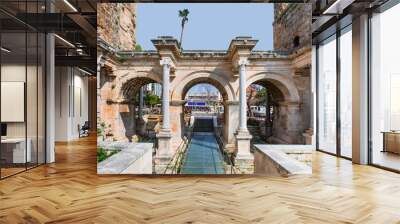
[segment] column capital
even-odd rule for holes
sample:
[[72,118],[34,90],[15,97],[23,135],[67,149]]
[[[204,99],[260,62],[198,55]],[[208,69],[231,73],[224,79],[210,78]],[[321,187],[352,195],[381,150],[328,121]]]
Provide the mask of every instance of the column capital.
[[167,65],[170,67],[175,67],[175,65],[173,61],[170,57],[162,57],[160,61],[160,65],[162,66]]
[[250,60],[249,62],[248,57],[242,56],[240,57],[236,57],[238,58],[233,61],[233,65],[232,68],[233,66],[232,72],[234,73],[234,77],[237,78],[239,77],[239,70],[241,66],[248,66],[250,64]]
[[247,57],[240,57],[237,63],[239,65],[237,66],[242,66],[242,65],[246,66],[250,64],[250,63]]

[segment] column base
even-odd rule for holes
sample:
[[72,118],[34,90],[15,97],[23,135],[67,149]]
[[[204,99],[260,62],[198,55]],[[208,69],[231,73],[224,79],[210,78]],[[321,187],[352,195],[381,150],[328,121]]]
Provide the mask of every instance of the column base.
[[172,157],[171,144],[172,134],[170,129],[161,129],[159,133],[155,136],[157,137],[158,145],[156,155],[162,157]]
[[254,156],[250,151],[250,141],[252,137],[248,131],[247,129],[239,129],[236,135],[236,142],[237,154],[235,158],[235,166],[240,170],[241,174],[253,174],[254,172]]
[[170,129],[161,129],[159,133],[157,135],[158,147],[156,151],[156,155],[154,159],[154,172],[157,174],[163,174],[173,156],[173,154],[171,150],[172,148],[171,140],[172,138],[172,134]]
[[245,158],[240,158],[236,157],[235,160],[235,166],[239,171],[240,173],[238,174],[254,174],[254,157],[252,154],[251,157]]
[[156,174],[165,174],[165,172],[172,158],[173,157],[165,156],[156,156],[154,159],[153,163],[154,165],[153,172]]
[[237,133],[236,134],[236,140],[237,156],[242,157],[248,157],[253,155],[250,152],[250,141],[252,138],[252,137],[247,129],[239,129]]

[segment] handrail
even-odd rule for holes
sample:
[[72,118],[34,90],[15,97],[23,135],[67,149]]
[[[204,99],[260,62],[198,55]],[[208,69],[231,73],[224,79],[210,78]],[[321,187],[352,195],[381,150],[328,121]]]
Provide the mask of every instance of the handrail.
[[187,148],[191,141],[191,131],[188,132],[188,137],[184,137],[183,141],[181,143],[178,147],[178,150],[168,164],[165,170],[164,169],[164,174],[168,174],[167,173],[170,169],[171,173],[169,174],[177,174],[179,171],[182,165],[183,159],[183,157],[186,152]]
[[236,174],[237,167],[235,167],[234,161],[223,149],[223,143],[220,136],[216,134],[215,135],[216,139],[219,146],[220,151],[223,157],[225,162],[230,166],[231,170],[231,174]]
[[190,128],[188,132],[187,138],[187,142],[184,149],[181,154],[181,160],[179,160],[179,166],[177,166],[177,170],[181,171],[180,170],[180,169],[182,166],[184,160],[183,156],[186,155],[186,152],[188,148],[191,143],[193,132],[194,131]]

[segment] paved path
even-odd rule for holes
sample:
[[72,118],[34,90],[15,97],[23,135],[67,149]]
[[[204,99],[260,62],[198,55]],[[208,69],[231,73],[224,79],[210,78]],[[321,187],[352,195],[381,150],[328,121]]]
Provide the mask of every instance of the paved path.
[[214,135],[210,133],[202,134],[204,133],[194,133],[187,151],[185,160],[182,167],[181,174],[224,174],[224,163],[221,155],[219,150],[219,146],[216,140]]

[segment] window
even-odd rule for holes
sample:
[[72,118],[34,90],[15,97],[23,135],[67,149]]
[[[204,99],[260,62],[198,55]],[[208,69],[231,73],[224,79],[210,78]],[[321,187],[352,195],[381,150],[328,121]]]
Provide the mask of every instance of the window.
[[351,25],[341,31],[340,42],[340,154],[345,157],[352,158],[352,34]]
[[318,52],[318,97],[318,149],[331,153],[336,153],[337,143],[336,138],[337,134],[336,121],[336,75],[336,36],[334,35],[319,45]]
[[373,164],[397,170],[400,170],[400,102],[399,98],[400,94],[400,64],[398,58],[398,52],[400,52],[400,44],[399,46],[400,34],[397,29],[400,18],[400,3],[381,13],[373,15],[371,19],[371,79],[370,116],[371,126],[370,135],[372,143],[371,154],[371,159]]
[[[0,103],[0,121],[2,129],[2,137],[0,147],[0,178],[4,178],[37,166],[41,164],[45,163],[45,60],[46,56],[45,47],[45,35],[27,26],[22,22],[14,19],[7,14],[0,12],[0,16],[5,22],[7,19],[10,23],[0,23],[0,45],[1,49],[0,56],[0,88],[1,92]],[[27,2],[20,1],[15,12],[22,16],[26,13],[36,13],[40,12],[43,1]],[[15,6],[15,2],[11,1],[6,5]]]

